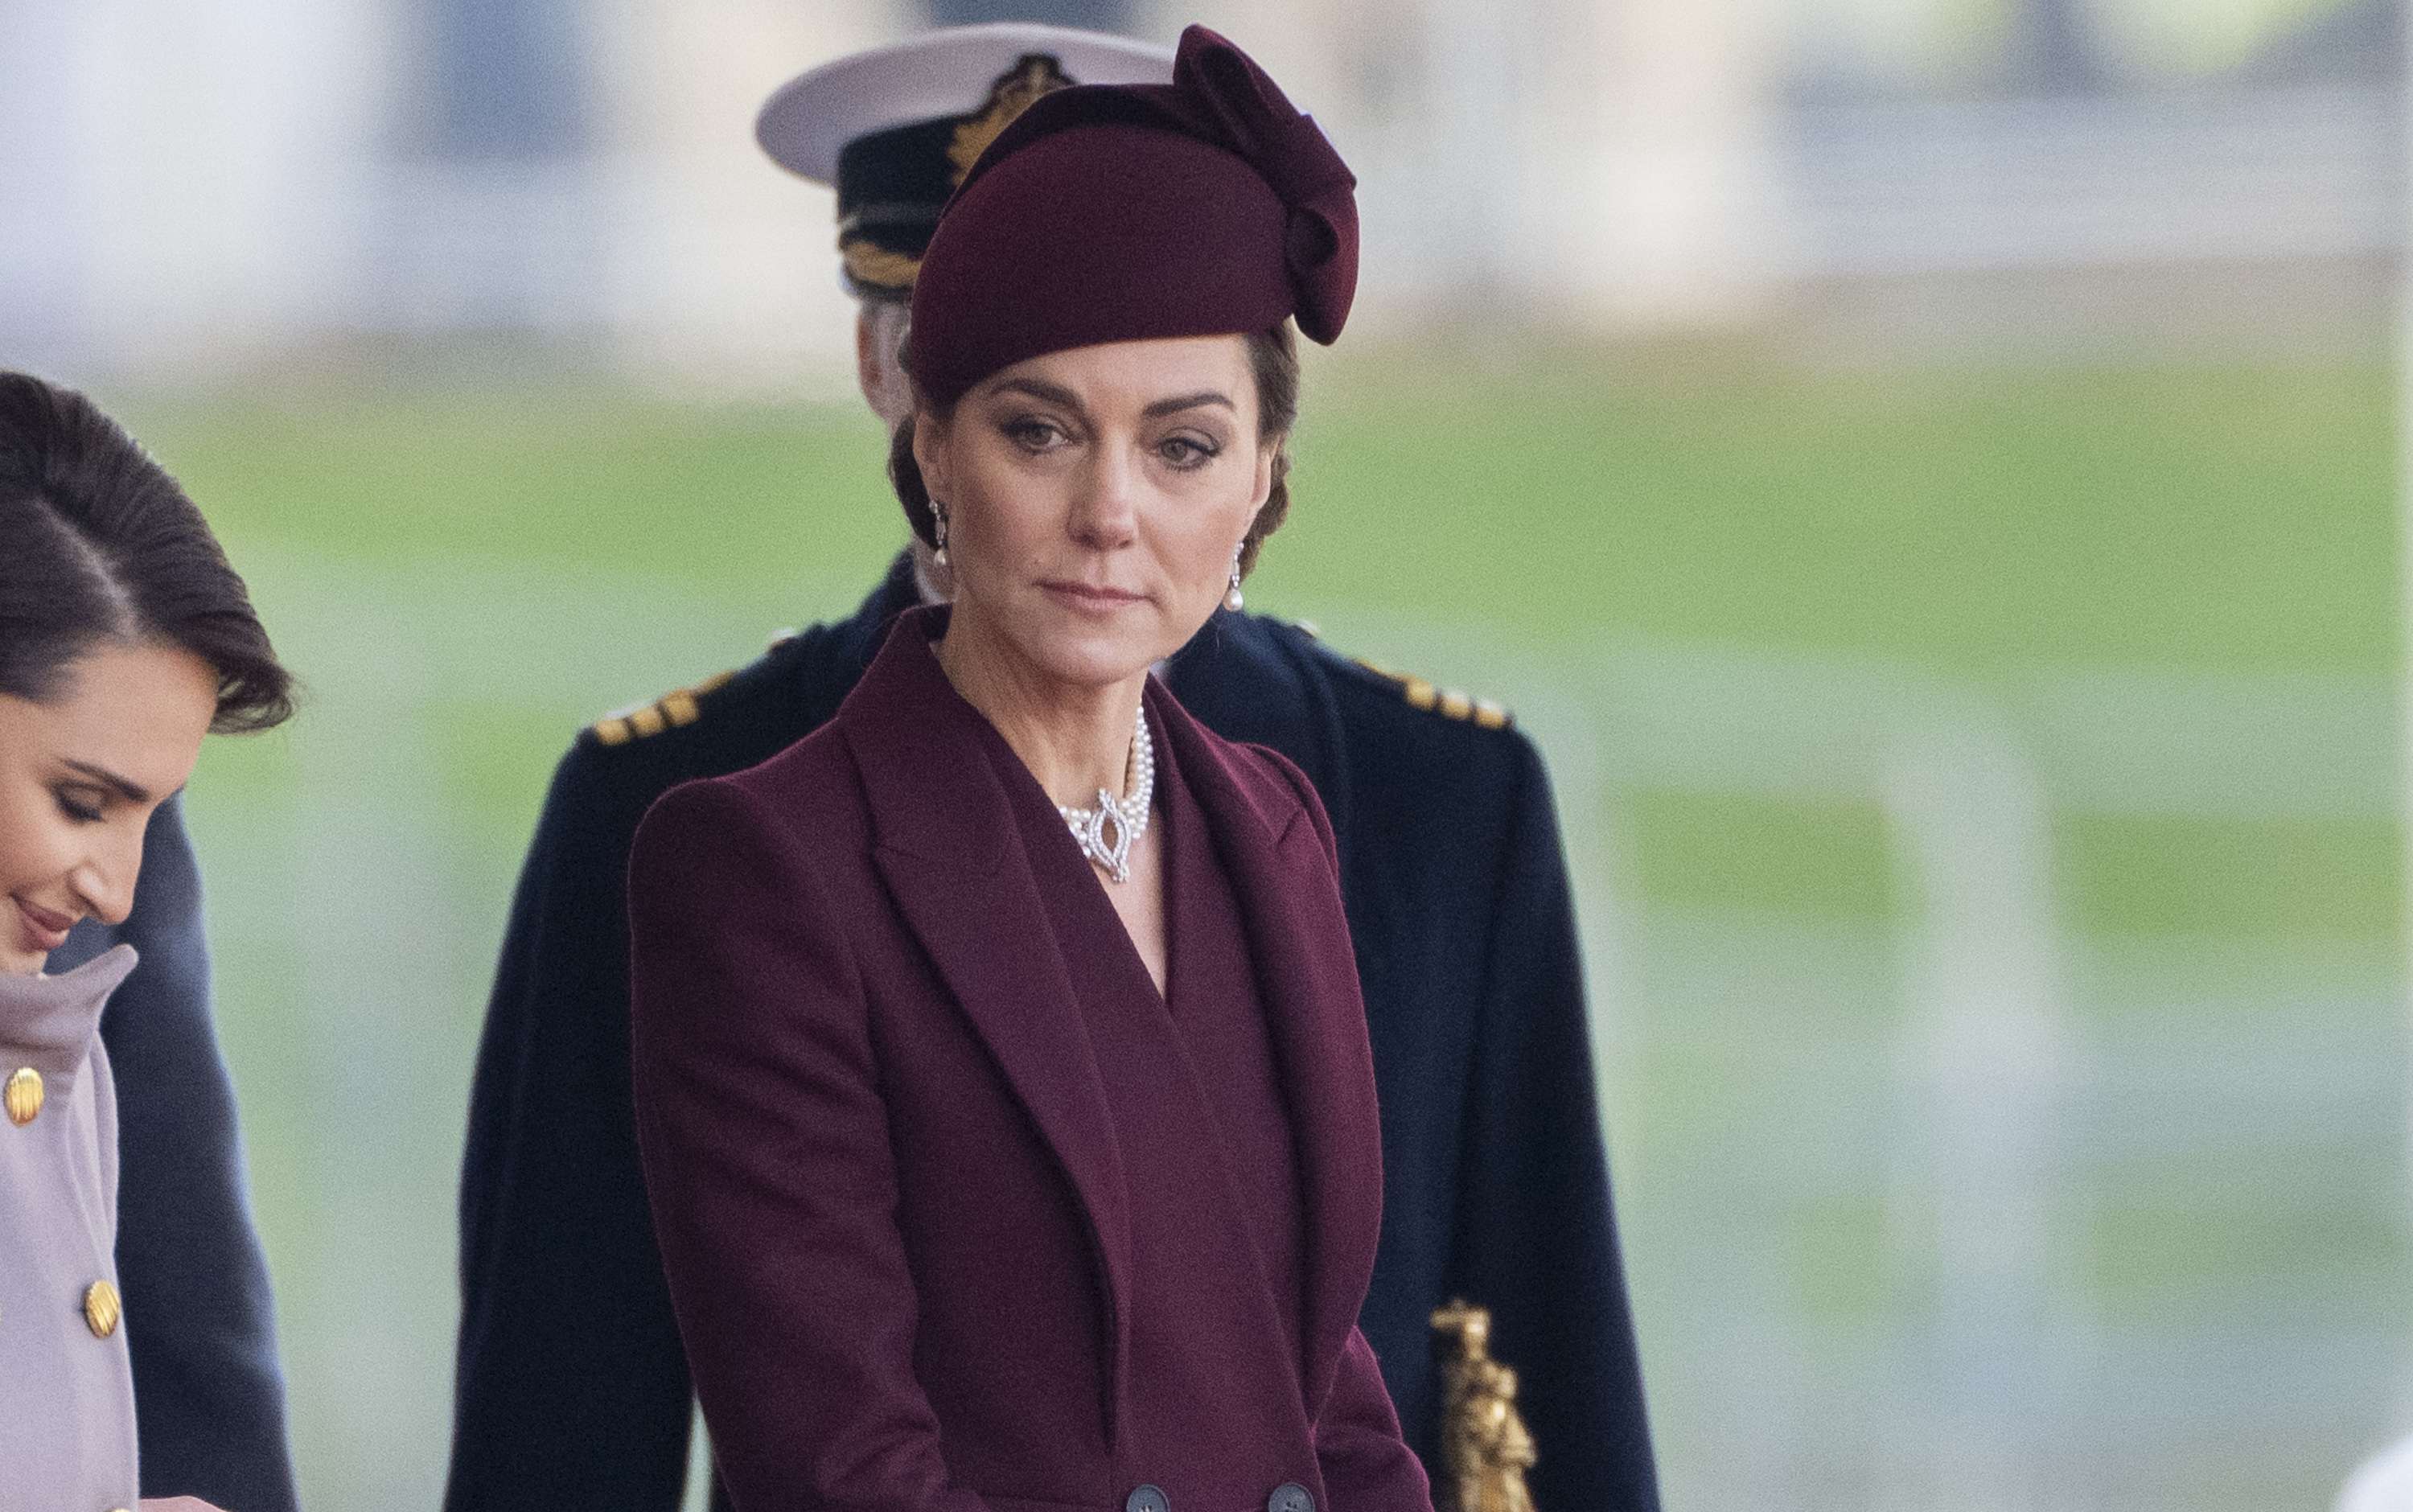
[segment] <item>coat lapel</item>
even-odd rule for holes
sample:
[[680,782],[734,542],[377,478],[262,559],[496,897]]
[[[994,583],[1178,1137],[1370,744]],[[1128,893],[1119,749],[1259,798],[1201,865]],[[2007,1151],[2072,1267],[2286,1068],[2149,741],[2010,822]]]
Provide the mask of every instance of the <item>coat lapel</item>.
[[1382,1168],[1376,1092],[1358,984],[1338,883],[1316,826],[1303,810],[1263,807],[1225,753],[1169,694],[1150,682],[1150,705],[1206,817],[1236,898],[1281,1074],[1301,1166],[1307,1244],[1303,1375],[1311,1407],[1324,1400],[1370,1279],[1380,1223]]
[[1006,782],[1031,780],[994,729],[953,689],[927,646],[940,621],[926,609],[903,615],[871,668],[836,715],[870,800],[877,864],[899,909],[1041,1133],[1060,1160],[1090,1220],[1102,1260],[1114,1327],[1113,1385],[1123,1375],[1129,1335],[1130,1218],[1124,1176],[1097,1068],[1065,964],[1019,836]]

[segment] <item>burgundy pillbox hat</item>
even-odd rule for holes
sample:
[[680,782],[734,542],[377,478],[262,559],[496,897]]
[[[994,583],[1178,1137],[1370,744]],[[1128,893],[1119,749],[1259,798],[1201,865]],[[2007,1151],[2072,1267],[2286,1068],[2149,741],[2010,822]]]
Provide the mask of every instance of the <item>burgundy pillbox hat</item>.
[[1101,343],[1261,332],[1294,315],[1302,333],[1326,346],[1340,334],[1355,292],[1358,247],[1354,176],[1321,132],[1243,52],[1212,31],[1193,24],[1181,35],[1171,85],[1084,85],[1060,90],[1033,102],[982,155],[943,212],[923,260],[913,297],[910,356],[913,378],[932,403],[948,406],[985,377],[1031,357]]

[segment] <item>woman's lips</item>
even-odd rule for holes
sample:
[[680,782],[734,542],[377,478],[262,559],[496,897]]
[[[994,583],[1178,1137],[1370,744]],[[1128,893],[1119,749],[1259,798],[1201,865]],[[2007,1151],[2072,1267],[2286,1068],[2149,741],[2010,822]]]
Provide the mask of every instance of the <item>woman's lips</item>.
[[72,917],[41,908],[21,897],[14,899],[21,917],[24,945],[28,950],[46,954],[64,945],[75,921]]
[[1047,581],[1041,586],[1052,595],[1077,607],[1092,611],[1109,611],[1140,601],[1146,597],[1136,592],[1071,581]]

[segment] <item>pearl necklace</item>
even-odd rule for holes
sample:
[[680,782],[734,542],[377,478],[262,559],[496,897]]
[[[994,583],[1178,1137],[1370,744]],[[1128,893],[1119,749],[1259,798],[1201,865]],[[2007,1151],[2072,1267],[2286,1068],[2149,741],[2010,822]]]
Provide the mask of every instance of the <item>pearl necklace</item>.
[[[1132,781],[1129,793],[1119,800],[1101,788],[1096,808],[1077,808],[1060,804],[1057,807],[1084,855],[1104,868],[1111,880],[1118,883],[1128,881],[1130,849],[1146,832],[1149,823],[1155,776],[1152,740],[1143,707],[1137,719],[1130,760]],[[1106,839],[1107,824],[1112,823],[1115,837],[1110,845]]]

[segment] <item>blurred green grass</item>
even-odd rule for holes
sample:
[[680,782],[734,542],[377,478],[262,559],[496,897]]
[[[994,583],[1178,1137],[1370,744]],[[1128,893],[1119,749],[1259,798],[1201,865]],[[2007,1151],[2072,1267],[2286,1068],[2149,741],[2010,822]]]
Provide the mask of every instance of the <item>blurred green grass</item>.
[[[1788,645],[1895,655],[1972,673],[2038,661],[2387,673],[2397,663],[2389,374],[2381,367],[2184,367],[1976,372],[1831,372],[1782,366],[1742,356],[1554,349],[1503,355],[1434,348],[1315,362],[1297,439],[1294,521],[1268,551],[1256,592],[1298,613],[1324,598],[1495,623],[1550,638],[1611,635]],[[903,534],[881,474],[883,438],[861,409],[687,408],[570,384],[456,394],[348,389],[262,400],[138,405],[141,436],[188,483],[229,540],[283,539],[376,556],[461,553],[642,571],[721,591],[760,592],[802,571],[868,579]]]

